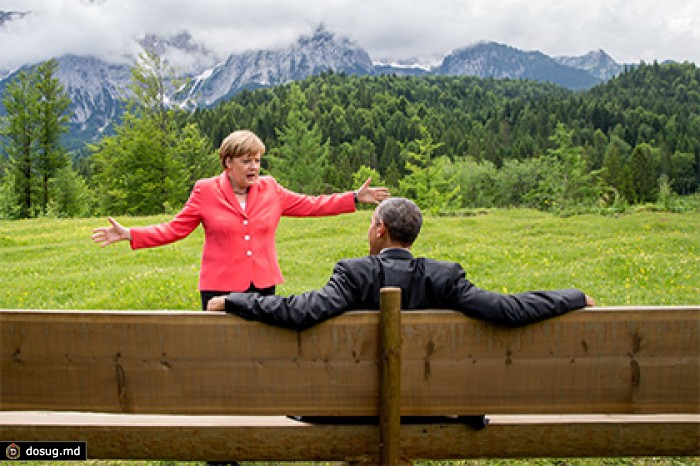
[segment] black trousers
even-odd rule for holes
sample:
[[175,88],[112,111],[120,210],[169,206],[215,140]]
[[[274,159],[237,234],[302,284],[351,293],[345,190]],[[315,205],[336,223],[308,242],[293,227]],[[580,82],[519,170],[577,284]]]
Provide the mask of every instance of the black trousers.
[[[486,427],[491,421],[484,415],[472,415],[468,416],[401,416],[401,424],[462,424],[467,425],[476,430],[480,430]],[[287,416],[293,420],[315,424],[346,425],[379,425],[379,416]]]
[[[206,310],[208,301],[213,298],[219,296],[226,295],[230,293],[230,291],[221,291],[205,290],[201,290],[200,293],[202,305],[202,310]],[[249,288],[244,291],[250,293],[254,292],[258,293],[262,295],[274,295],[276,287],[274,286],[266,288],[260,289],[251,284]]]

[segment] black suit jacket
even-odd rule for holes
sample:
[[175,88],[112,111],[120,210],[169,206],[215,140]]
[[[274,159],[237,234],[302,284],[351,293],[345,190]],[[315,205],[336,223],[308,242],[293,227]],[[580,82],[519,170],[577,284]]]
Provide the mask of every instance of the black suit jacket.
[[250,320],[257,320],[278,326],[301,330],[353,309],[379,309],[380,289],[386,286],[402,288],[402,309],[415,309],[438,308],[457,310],[466,315],[505,325],[522,325],[585,307],[585,296],[581,291],[574,289],[529,292],[507,295],[479,289],[466,279],[464,270],[459,264],[423,258],[414,258],[409,251],[401,249],[388,249],[377,255],[338,261],[329,282],[321,289],[287,297],[277,296],[264,296],[254,293],[232,293],[226,297],[225,311]]

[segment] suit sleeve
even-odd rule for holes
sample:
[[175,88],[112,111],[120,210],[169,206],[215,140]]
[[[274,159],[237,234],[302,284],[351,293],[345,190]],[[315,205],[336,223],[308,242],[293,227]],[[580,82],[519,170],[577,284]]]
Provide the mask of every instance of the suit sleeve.
[[347,265],[341,260],[334,268],[333,274],[325,286],[320,289],[286,297],[274,295],[263,296],[257,293],[230,293],[226,298],[225,311],[248,320],[256,320],[276,326],[297,330],[303,330],[316,324],[341,314],[348,310],[356,308],[362,297],[366,292],[357,279],[348,273]]
[[570,311],[585,307],[585,294],[578,289],[566,289],[543,291],[533,291],[514,294],[502,294],[481,289],[476,286],[466,279],[464,270],[459,264],[455,264],[455,273],[457,277],[453,291],[447,293],[453,306],[468,316],[482,319],[492,322],[512,326],[524,325],[530,323],[561,315]]

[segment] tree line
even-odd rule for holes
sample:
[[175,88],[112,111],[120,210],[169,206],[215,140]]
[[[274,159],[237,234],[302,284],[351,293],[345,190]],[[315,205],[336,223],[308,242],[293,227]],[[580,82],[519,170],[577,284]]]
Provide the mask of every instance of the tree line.
[[[65,95],[52,74],[51,60],[9,83],[3,99],[8,113],[3,122],[2,186],[0,204],[4,218],[23,218],[42,215],[150,214],[175,211],[184,203],[196,179],[219,173],[217,146],[233,130],[247,128],[257,133],[269,147],[262,168],[290,189],[311,194],[353,189],[367,176],[392,188],[393,193],[412,197],[427,211],[450,211],[479,207],[523,206],[562,212],[620,211],[634,204],[653,203],[669,209],[690,205],[682,199],[695,199],[700,177],[700,70],[693,64],[641,64],[586,92],[572,92],[547,83],[462,77],[351,76],[328,72],[288,85],[242,92],[215,107],[188,112],[167,105],[171,69],[153,52],[145,51],[134,66],[124,117],[112,133],[89,145],[88,156],[69,162],[58,141],[67,121]],[[51,120],[53,131],[40,129]],[[20,103],[37,102],[33,107]],[[53,85],[37,85],[43,80]]]
[[30,70],[22,70],[6,88],[2,99],[8,116],[4,118],[1,127],[3,155],[0,159],[0,211],[5,218],[26,218],[53,214],[80,215],[88,212],[75,208],[84,201],[73,197],[87,194],[87,185],[72,169],[69,157],[60,142],[61,134],[65,132],[68,121],[67,109],[70,103],[59,80],[54,76],[57,65],[56,60],[49,60]]

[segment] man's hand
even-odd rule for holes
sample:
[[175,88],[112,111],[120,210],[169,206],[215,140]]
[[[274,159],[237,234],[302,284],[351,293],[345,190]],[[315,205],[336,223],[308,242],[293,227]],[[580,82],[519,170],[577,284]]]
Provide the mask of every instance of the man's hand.
[[585,295],[585,299],[586,307],[591,307],[595,306],[595,302],[593,298],[587,295]]
[[225,296],[218,296],[220,297],[215,297],[209,300],[207,304],[207,311],[225,311]]

